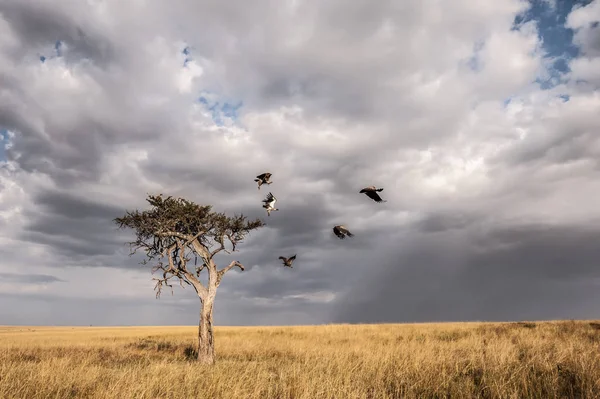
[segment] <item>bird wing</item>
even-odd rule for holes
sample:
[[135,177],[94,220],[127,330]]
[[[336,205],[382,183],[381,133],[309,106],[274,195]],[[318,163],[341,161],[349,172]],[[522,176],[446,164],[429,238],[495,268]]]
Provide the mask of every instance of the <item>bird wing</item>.
[[257,178],[263,180],[267,174],[268,173],[263,173],[259,175],[258,174]]
[[275,196],[270,192],[269,192],[267,196],[268,201],[272,207],[273,206],[274,206],[277,200]]
[[353,236],[353,234],[344,226],[339,226],[339,231],[342,231],[340,232],[349,236]]
[[289,261],[294,261],[296,258],[296,254],[294,255],[287,260]]
[[286,260],[287,260],[285,257],[281,256],[277,259],[281,259],[285,261]]
[[266,199],[262,201],[266,203],[272,202],[274,198],[275,198],[271,192],[270,192],[266,195]]
[[364,193],[370,198],[377,202],[381,202],[383,201],[382,199],[377,192],[373,191],[368,191]]

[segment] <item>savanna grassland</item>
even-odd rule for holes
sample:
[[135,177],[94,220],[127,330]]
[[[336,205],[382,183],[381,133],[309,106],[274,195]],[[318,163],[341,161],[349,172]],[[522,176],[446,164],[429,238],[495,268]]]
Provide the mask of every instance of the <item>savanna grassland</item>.
[[337,325],[286,327],[217,327],[215,334],[217,364],[211,368],[194,363],[196,327],[0,327],[0,398],[11,398],[277,398],[596,398],[600,397],[600,323],[587,321],[526,323],[482,323],[375,325]]

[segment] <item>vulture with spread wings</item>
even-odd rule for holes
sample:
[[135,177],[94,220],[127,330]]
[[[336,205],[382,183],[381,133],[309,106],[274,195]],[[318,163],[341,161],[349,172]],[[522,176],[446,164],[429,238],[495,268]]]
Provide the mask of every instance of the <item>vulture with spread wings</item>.
[[354,236],[345,226],[341,225],[336,225],[333,229],[334,234],[341,239],[343,239],[347,236],[352,237]]
[[383,190],[383,188],[377,188],[374,186],[370,186],[362,189],[359,193],[363,193],[373,200],[378,203],[387,202],[387,201],[382,199],[379,195],[378,192],[384,191]]
[[280,256],[279,259],[281,259],[283,263],[283,265],[291,268],[293,267],[292,264],[296,258],[296,254],[291,257],[287,258]]
[[275,196],[270,192],[269,192],[266,197],[267,198],[262,201],[264,203],[263,208],[267,209],[268,217],[272,211],[278,211],[279,209],[274,207],[277,200]]
[[262,184],[266,184],[268,185],[272,184],[272,181],[269,180],[272,175],[271,173],[267,172],[266,172],[257,176],[256,179],[253,180],[258,183],[258,187],[259,191]]

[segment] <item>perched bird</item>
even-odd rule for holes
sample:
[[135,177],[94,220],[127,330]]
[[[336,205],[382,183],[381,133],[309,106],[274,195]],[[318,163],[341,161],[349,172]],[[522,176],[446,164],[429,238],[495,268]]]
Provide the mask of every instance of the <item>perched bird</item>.
[[258,189],[260,190],[261,185],[264,184],[265,184],[269,185],[273,183],[270,181],[269,180],[272,175],[271,173],[267,172],[266,172],[257,176],[255,180],[253,181],[258,182]]
[[371,186],[364,188],[358,193],[363,193],[367,195],[370,198],[379,203],[383,202],[387,202],[388,201],[382,199],[377,192],[379,192],[383,191],[383,188],[379,188],[379,189],[374,186]]
[[283,265],[291,268],[293,267],[292,264],[296,258],[296,254],[289,258],[286,258],[282,256],[278,257],[283,261]]
[[350,237],[352,237],[354,236],[345,226],[341,225],[336,225],[333,229],[334,234],[341,239],[344,239],[346,235]]
[[274,207],[277,200],[275,196],[270,192],[266,195],[266,199],[261,202],[264,202],[263,209],[264,207],[267,211],[269,217],[272,211],[278,211],[279,209]]

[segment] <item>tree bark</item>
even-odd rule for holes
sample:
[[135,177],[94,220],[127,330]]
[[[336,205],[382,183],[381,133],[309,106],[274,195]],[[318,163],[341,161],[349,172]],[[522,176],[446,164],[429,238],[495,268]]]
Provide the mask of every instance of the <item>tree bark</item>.
[[209,297],[202,301],[199,324],[198,347],[198,355],[197,360],[202,364],[213,365],[215,362],[214,341],[213,336],[213,311],[214,299]]

